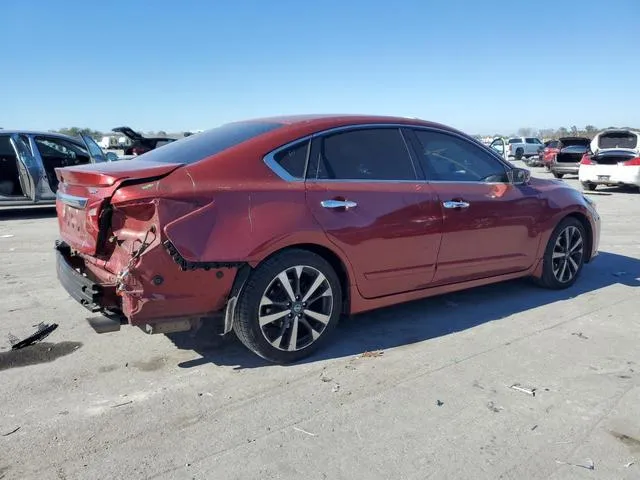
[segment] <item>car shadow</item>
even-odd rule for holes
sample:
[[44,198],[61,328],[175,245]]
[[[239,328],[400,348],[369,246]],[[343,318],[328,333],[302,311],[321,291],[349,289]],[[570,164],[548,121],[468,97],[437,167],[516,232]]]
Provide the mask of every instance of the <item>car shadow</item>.
[[46,206],[13,207],[3,206],[0,207],[0,221],[15,219],[37,219],[52,218],[56,217],[56,210],[55,205],[48,205]]
[[[340,323],[328,345],[313,355],[297,363],[311,363],[328,359],[357,355],[366,351],[383,350],[420,342],[468,329],[538,307],[580,296],[616,284],[640,287],[640,259],[602,251],[592,263],[585,266],[581,276],[574,286],[565,290],[549,290],[537,287],[528,279],[515,280],[407,303],[354,316]],[[248,350],[232,335],[222,337],[215,335],[212,325],[206,325],[195,334],[184,333],[167,335],[179,349],[192,350],[200,354],[201,358],[179,364],[180,368],[189,368],[209,363],[241,369],[261,367],[270,364]]]

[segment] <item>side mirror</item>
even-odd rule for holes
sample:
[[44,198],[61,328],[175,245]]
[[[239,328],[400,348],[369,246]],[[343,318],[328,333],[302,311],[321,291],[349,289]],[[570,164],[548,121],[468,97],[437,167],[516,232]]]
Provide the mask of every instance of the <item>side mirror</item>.
[[110,162],[115,161],[116,161],[120,158],[113,152],[107,152],[106,155],[106,160]]
[[527,184],[530,180],[531,176],[531,172],[529,170],[520,168],[514,168],[509,171],[508,175],[509,179],[512,184],[517,185]]

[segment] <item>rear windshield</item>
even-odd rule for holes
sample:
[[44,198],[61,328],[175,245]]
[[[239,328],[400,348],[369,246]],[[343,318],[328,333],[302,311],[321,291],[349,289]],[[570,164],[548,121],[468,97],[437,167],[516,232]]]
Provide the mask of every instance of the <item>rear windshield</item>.
[[599,137],[598,146],[600,149],[621,148],[635,149],[637,146],[637,137],[635,134],[628,132],[613,132],[604,134]]
[[179,163],[190,164],[219,153],[227,149],[282,126],[282,123],[237,122],[224,125],[198,134],[192,135],[143,154],[136,158],[141,161],[149,161],[167,163]]

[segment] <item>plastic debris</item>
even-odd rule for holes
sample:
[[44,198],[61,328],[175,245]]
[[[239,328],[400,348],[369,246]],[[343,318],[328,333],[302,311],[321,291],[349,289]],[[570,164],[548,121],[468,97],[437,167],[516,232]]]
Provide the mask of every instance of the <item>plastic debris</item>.
[[309,432],[298,427],[294,426],[293,429],[300,432],[313,437],[317,436],[316,434]]
[[589,337],[586,336],[581,332],[575,332],[570,335],[577,336],[578,338],[585,339],[585,340],[589,338]]
[[634,462],[636,461],[631,461],[624,465],[626,467],[624,468],[628,468],[636,463]]
[[511,385],[509,388],[522,392],[535,397],[536,388],[530,388],[530,389],[522,387],[519,383],[518,383]]
[[436,405],[439,406],[439,407],[444,405],[444,401],[443,403],[442,401],[438,399],[436,402]]
[[36,332],[29,336],[21,340],[17,337],[11,334],[8,335],[13,350],[21,349],[36,343],[44,339],[45,338],[56,329],[58,328],[58,324],[49,324],[42,323],[33,326],[36,327]]
[[5,437],[17,432],[21,427],[19,426],[13,430],[3,434],[2,436],[6,436]]
[[332,390],[333,393],[335,393],[339,391],[340,389],[340,385],[336,383],[333,387]]
[[586,459],[586,460],[585,464],[578,464],[556,460],[556,463],[564,465],[573,466],[583,468],[590,470],[595,470],[595,466],[593,461],[590,459]]
[[118,404],[112,406],[112,408],[115,408],[123,406],[130,404],[134,403],[133,402],[132,400]]

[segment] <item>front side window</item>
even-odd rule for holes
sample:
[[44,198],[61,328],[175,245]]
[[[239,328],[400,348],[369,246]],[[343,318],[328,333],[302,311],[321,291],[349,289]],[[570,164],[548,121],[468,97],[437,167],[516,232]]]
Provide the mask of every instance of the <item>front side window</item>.
[[419,157],[428,179],[438,181],[461,182],[507,182],[506,168],[500,161],[474,144],[456,136],[444,133],[426,130],[415,130],[419,145]]
[[525,141],[528,144],[533,144],[537,143],[534,138],[526,138]]
[[407,180],[416,180],[416,173],[406,145],[398,128],[368,128],[347,131],[326,136],[320,140],[321,144],[315,164],[316,170],[314,175],[317,179],[338,180],[400,181]]

